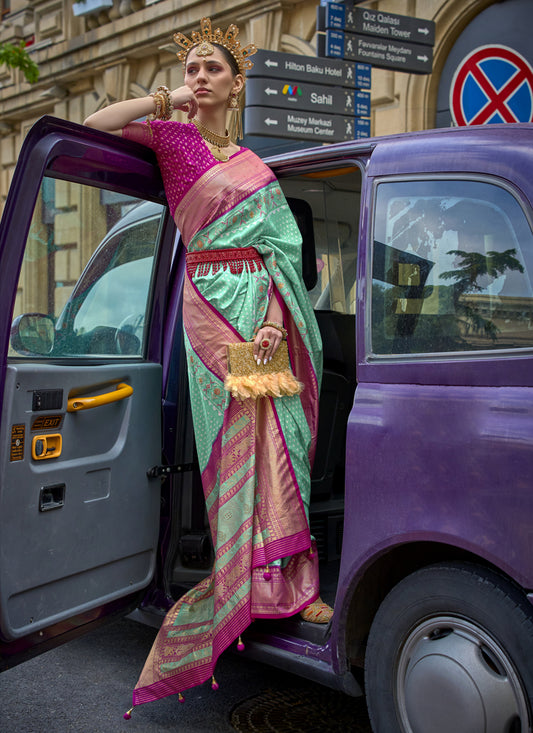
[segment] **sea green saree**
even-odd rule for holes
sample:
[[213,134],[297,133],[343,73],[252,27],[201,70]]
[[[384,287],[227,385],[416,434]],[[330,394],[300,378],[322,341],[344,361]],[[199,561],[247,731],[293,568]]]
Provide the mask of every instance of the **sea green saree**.
[[[177,201],[174,214],[189,253],[185,279],[183,315],[191,401],[198,455],[215,556],[211,575],[177,601],[166,617],[134,692],[134,705],[181,692],[212,677],[217,659],[230,644],[234,643],[254,619],[286,617],[296,613],[318,597],[318,563],[312,548],[308,518],[310,472],[315,448],[321,364],[321,340],[301,275],[301,236],[280,187],[270,169],[249,150],[243,149],[224,163],[209,162]],[[224,389],[227,343],[251,339],[263,322],[270,298],[277,298],[283,310],[292,370],[304,387],[300,396],[237,401]],[[202,160],[209,156],[202,141],[190,133],[191,145],[201,146]],[[166,187],[172,171],[163,171]]]

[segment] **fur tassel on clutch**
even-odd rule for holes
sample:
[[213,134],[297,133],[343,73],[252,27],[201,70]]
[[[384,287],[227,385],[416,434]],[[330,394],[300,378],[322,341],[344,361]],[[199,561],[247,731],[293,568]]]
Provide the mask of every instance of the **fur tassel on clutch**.
[[227,345],[228,373],[225,379],[225,389],[229,391],[235,399],[242,400],[267,396],[275,397],[290,396],[301,393],[303,387],[290,370],[287,342],[282,340],[271,361],[266,364],[261,363],[258,365],[253,356],[253,342],[243,342]]

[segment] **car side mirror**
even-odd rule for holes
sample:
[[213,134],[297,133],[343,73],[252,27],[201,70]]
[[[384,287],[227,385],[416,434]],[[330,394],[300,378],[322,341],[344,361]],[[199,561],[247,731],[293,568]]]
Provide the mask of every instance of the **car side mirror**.
[[38,355],[43,356],[49,355],[53,351],[55,336],[54,322],[51,317],[43,314],[35,313],[29,313],[16,317],[12,323],[10,339],[12,348],[17,352],[25,356],[34,356]]

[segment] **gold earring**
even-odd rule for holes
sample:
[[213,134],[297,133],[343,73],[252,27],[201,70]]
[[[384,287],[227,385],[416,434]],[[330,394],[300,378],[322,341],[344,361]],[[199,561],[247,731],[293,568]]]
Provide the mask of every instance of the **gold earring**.
[[228,109],[232,111],[235,109],[238,109],[239,105],[238,97],[238,93],[236,92],[231,92],[231,93],[228,99]]
[[231,114],[228,126],[230,137],[235,141],[239,140],[243,138],[242,115],[239,98],[239,92],[232,92],[228,99],[227,107]]

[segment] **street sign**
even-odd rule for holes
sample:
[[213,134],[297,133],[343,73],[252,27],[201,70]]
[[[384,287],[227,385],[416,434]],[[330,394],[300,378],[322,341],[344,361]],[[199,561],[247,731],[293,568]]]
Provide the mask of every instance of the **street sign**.
[[505,46],[493,45],[478,47],[462,60],[455,73],[450,90],[450,107],[453,118],[457,126],[509,122],[533,122],[533,70],[530,64],[517,52]]
[[324,6],[317,6],[317,30],[334,29],[344,30],[345,28],[346,5],[333,2],[329,2]]
[[247,72],[247,78],[256,77],[262,77],[282,79],[288,81],[297,81],[365,89],[369,89],[371,71],[368,64],[356,64],[337,59],[310,57],[260,49],[254,56],[254,67]]
[[319,36],[319,52],[323,52],[327,57],[336,57],[348,60],[365,62],[377,67],[416,73],[431,73],[433,56],[432,47],[425,45],[400,42],[368,36],[333,30],[326,30],[325,34]]
[[251,106],[258,106],[284,108],[295,110],[304,110],[369,117],[370,113],[370,93],[344,87],[319,85],[295,82],[288,82],[284,80],[257,77],[248,79],[246,89],[246,105]]
[[[344,20],[344,30],[355,33],[381,37],[396,41],[429,45],[434,45],[435,39],[435,25],[433,21],[413,17],[381,12],[359,7],[347,7]],[[338,23],[340,19],[338,13],[332,16],[337,18],[337,25],[325,26],[333,28],[342,28]]]
[[370,137],[370,119],[303,111],[293,111],[276,108],[247,106],[244,111],[244,124],[247,135],[258,135],[274,137],[293,138],[310,140],[329,143]]

